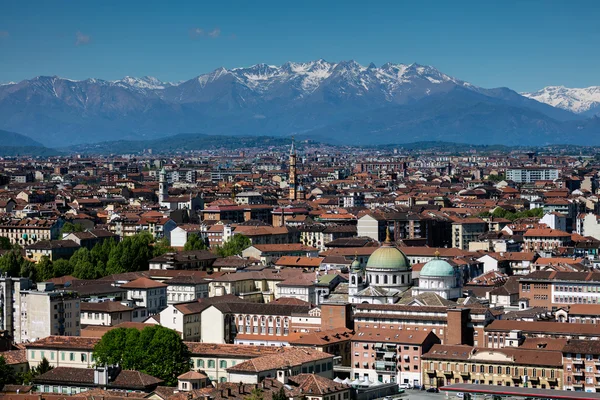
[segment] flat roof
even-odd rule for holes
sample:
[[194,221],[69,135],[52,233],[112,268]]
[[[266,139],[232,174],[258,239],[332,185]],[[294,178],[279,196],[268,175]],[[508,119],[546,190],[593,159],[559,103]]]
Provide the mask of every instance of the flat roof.
[[528,397],[550,399],[563,399],[572,400],[595,399],[600,399],[600,393],[596,393],[546,389],[494,385],[466,384],[454,384],[438,388],[440,391],[469,393],[478,394],[505,395],[509,396]]

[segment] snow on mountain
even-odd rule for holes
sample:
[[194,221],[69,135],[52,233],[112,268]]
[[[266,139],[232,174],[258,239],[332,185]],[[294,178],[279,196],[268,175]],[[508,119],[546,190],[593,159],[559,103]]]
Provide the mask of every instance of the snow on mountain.
[[163,82],[154,77],[147,76],[140,78],[127,76],[120,80],[111,82],[116,85],[121,86],[142,89],[149,89],[153,90],[158,89],[162,89],[174,85],[171,83]]
[[596,112],[600,111],[600,86],[594,86],[586,88],[569,88],[562,86],[548,86],[536,92],[528,93],[520,93],[524,96],[552,106],[571,111],[575,113],[581,114],[589,112]]

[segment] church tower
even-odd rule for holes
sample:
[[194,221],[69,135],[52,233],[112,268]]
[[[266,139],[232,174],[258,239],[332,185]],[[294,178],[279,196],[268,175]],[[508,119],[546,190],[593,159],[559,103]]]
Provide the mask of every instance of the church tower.
[[166,171],[164,167],[160,170],[159,177],[159,203],[164,203],[168,197],[168,190],[167,175]]
[[349,302],[354,303],[354,296],[359,292],[363,290],[366,286],[366,278],[365,271],[358,260],[357,254],[354,259],[351,265],[349,276],[348,294]]
[[289,175],[288,179],[289,189],[289,200],[293,201],[297,199],[297,183],[296,160],[296,152],[294,143],[294,139],[292,136],[292,143],[290,151],[289,162]]

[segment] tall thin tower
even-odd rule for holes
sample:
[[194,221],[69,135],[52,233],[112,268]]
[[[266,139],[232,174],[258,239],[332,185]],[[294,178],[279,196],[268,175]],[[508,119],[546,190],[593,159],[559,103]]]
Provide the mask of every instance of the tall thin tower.
[[163,203],[168,197],[168,191],[167,174],[165,169],[164,167],[160,170],[159,177],[159,203]]
[[294,143],[294,139],[292,136],[292,143],[290,151],[289,162],[289,175],[288,179],[289,187],[289,199],[293,201],[297,199],[297,182],[296,159],[296,152]]

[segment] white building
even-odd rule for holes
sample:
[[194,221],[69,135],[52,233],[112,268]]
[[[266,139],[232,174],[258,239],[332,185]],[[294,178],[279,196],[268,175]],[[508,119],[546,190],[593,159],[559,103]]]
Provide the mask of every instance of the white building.
[[172,304],[182,302],[195,301],[209,296],[209,281],[196,276],[186,276],[182,275],[167,281],[167,304]]
[[460,270],[454,267],[446,261],[441,259],[435,259],[425,264],[422,269],[419,276],[419,286],[412,289],[413,297],[423,293],[434,293],[446,299],[450,300],[459,299],[462,295],[462,280]]
[[168,285],[160,282],[154,281],[144,277],[142,277],[122,285],[121,288],[127,290],[127,299],[133,302],[136,307],[141,307],[147,309],[149,315],[157,314],[166,307],[166,289]]

